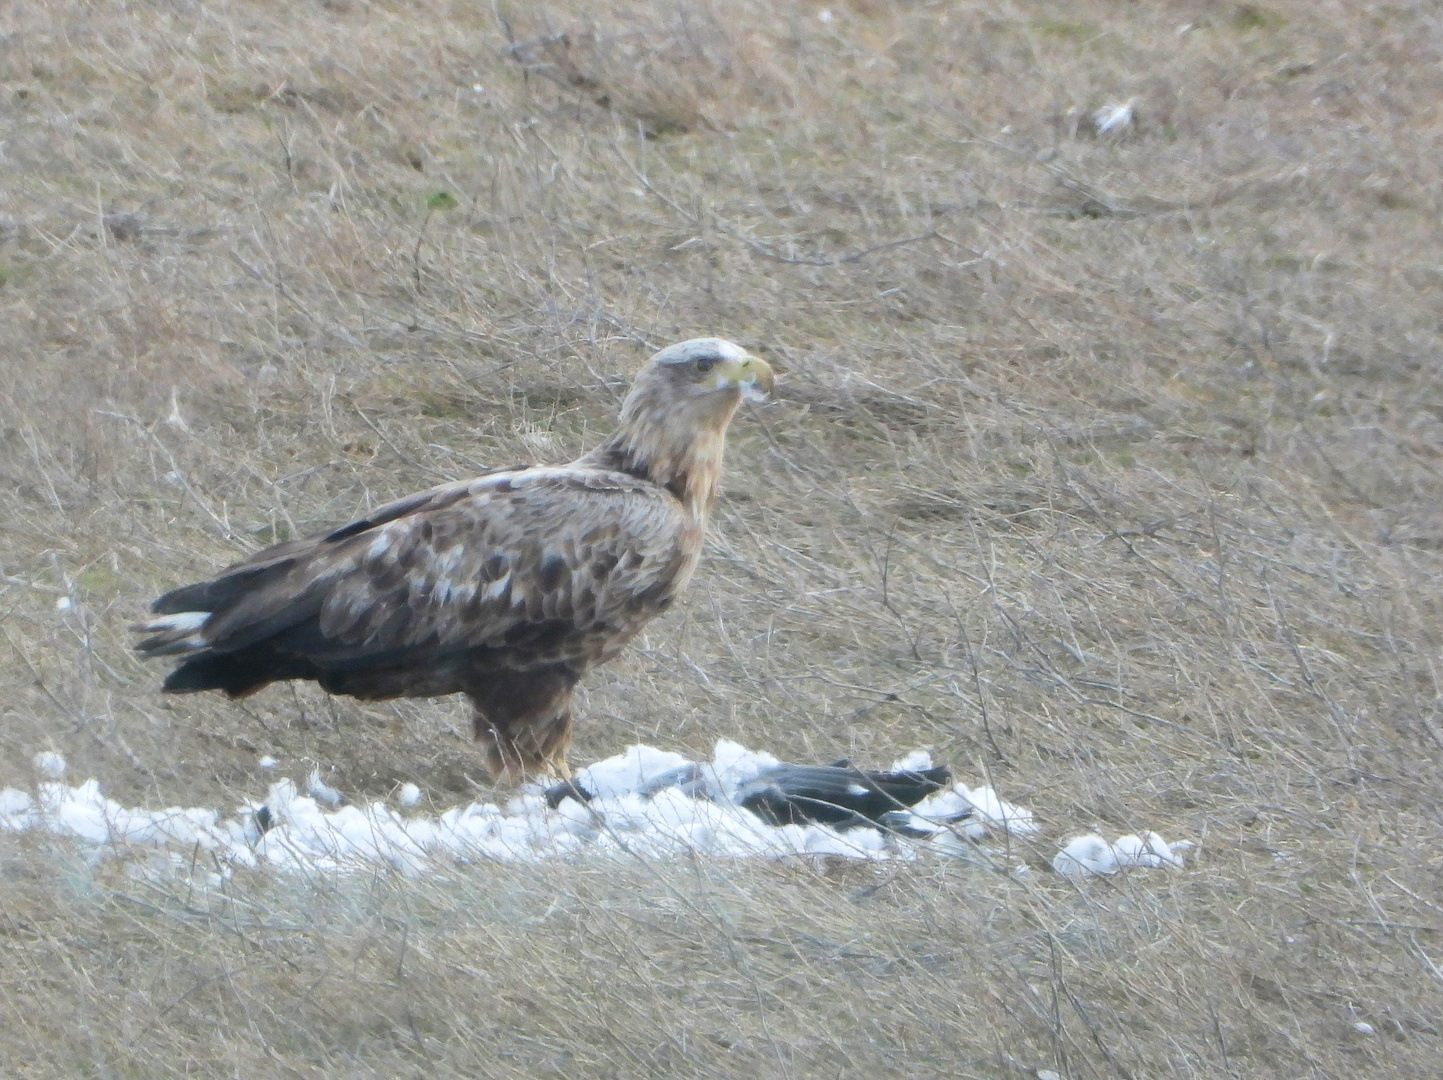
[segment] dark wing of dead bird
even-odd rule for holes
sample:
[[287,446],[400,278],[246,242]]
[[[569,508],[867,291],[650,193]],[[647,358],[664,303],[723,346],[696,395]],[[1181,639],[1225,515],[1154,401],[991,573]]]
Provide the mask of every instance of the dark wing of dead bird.
[[912,807],[927,795],[939,790],[951,781],[950,770],[945,767],[920,770],[886,771],[860,770],[847,765],[811,766],[780,764],[764,771],[737,791],[734,801],[774,824],[817,822],[842,825],[879,822],[887,813]]
[[365,697],[450,693],[462,689],[460,657],[486,657],[499,666],[519,668],[554,662],[596,659],[624,643],[659,606],[686,559],[683,512],[670,495],[623,474],[565,467],[498,474],[413,495],[320,539],[276,544],[209,581],[175,590],[153,603],[158,618],[138,628],[152,635],[137,646],[143,655],[184,657],[165,683],[168,691],[222,689],[237,697],[283,678],[314,678],[328,689]]

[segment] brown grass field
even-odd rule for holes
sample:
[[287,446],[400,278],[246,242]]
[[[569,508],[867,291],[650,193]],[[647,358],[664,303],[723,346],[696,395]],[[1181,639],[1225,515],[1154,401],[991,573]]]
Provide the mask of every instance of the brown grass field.
[[[565,461],[607,431],[628,375],[655,346],[704,333],[733,337],[786,373],[776,401],[739,417],[706,557],[685,602],[585,686],[576,764],[640,741],[705,756],[719,736],[805,762],[846,755],[873,766],[917,747],[1036,811],[1044,828],[1019,876],[939,855],[896,865],[688,860],[477,866],[428,879],[236,877],[216,891],[139,878],[39,836],[0,838],[0,1071],[15,1077],[1344,1077],[1437,1075],[1443,1055],[1443,477],[1443,17],[1431,2],[1023,2],[779,2],[337,0],[9,0],[0,24],[0,786],[32,784],[31,756],[52,748],[126,805],[231,807],[265,790],[258,754],[298,779],[315,766],[356,799],[420,783],[431,812],[474,799],[479,766],[461,700],[367,705],[282,686],[242,703],[158,694],[163,669],[132,658],[126,627],[163,588],[199,578],[276,538],[317,530],[406,491],[520,461]],[[1186,868],[1074,883],[1044,868],[1065,836],[1141,828],[1196,842]],[[1100,136],[1091,112],[1130,99],[1136,122]]]

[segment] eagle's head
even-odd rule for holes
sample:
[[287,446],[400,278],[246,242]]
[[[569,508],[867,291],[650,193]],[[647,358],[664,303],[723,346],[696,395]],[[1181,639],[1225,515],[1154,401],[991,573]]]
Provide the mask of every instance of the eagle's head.
[[683,500],[701,510],[710,505],[720,468],[725,431],[743,398],[760,401],[775,389],[775,374],[766,361],[751,355],[735,343],[719,338],[698,338],[669,346],[652,356],[636,377],[623,404],[618,431],[601,451],[626,461],[628,470],[643,472],[657,482],[684,492]]
[[684,413],[704,427],[723,430],[742,399],[761,400],[775,388],[775,376],[767,362],[751,355],[733,342],[719,338],[698,338],[671,345],[655,354],[637,376],[622,411],[623,420],[642,409]]

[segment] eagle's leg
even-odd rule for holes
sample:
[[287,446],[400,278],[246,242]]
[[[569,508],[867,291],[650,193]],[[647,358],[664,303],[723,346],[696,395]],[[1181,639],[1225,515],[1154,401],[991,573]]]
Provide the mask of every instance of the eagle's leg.
[[572,740],[574,724],[571,706],[571,691],[580,673],[565,664],[536,669],[477,672],[466,690],[476,708],[473,724],[474,737],[482,746],[487,768],[495,780],[512,784],[539,775],[571,776],[565,757]]
[[572,740],[573,720],[569,709],[560,715],[522,722],[498,723],[478,712],[474,719],[475,737],[482,746],[487,769],[498,782],[516,783],[541,775],[552,775],[568,780],[571,774],[565,756]]

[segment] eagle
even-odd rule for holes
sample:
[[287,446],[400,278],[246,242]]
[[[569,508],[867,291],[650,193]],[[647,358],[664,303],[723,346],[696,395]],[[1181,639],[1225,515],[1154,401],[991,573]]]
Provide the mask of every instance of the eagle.
[[162,685],[167,693],[221,690],[235,700],[284,680],[312,680],[327,692],[369,700],[466,694],[474,708],[473,732],[493,779],[513,782],[530,774],[569,774],[565,756],[574,732],[572,691],[586,670],[610,660],[684,589],[697,566],[709,513],[716,499],[726,431],[743,398],[762,401],[775,387],[768,363],[723,338],[700,338],[671,345],[652,356],[634,379],[611,437],[570,464],[500,470],[410,495],[320,537],[274,544],[205,581],[169,591],[151,603],[152,619],[135,625],[140,656],[181,658]]

